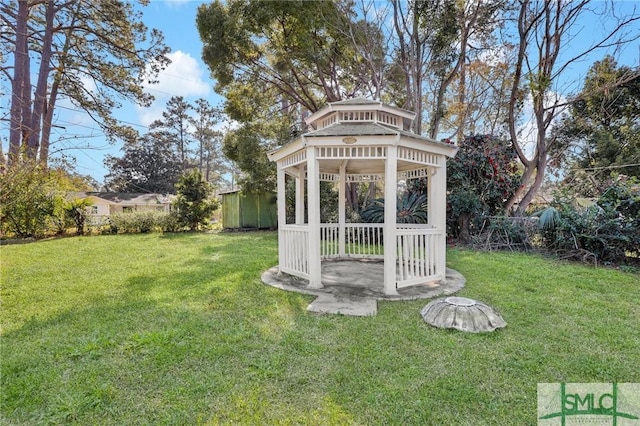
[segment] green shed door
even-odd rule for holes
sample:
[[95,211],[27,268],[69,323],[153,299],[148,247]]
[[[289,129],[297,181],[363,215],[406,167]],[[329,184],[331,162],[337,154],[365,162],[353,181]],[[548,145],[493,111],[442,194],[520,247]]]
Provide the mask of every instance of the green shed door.
[[248,228],[258,228],[258,208],[258,196],[255,194],[248,194],[241,196],[240,206],[241,204],[241,227]]
[[272,229],[277,227],[277,211],[276,194],[267,192],[260,194],[259,201],[259,228],[270,228]]
[[231,193],[227,194],[223,194],[222,214],[223,228],[240,228],[240,197],[239,193]]

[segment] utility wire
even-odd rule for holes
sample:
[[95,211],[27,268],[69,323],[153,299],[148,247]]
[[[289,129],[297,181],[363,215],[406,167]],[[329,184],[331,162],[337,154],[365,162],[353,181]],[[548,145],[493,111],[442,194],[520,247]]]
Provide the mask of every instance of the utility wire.
[[595,170],[610,169],[633,167],[640,166],[640,163],[635,163],[631,164],[615,165],[586,168],[578,168],[572,169],[570,170],[583,171]]

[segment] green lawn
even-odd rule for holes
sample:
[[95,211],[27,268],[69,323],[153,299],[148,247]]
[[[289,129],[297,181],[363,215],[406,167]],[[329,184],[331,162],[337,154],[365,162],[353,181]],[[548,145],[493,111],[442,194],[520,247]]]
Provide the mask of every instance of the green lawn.
[[423,322],[418,312],[428,301],[380,303],[377,317],[320,316],[305,312],[311,297],[273,289],[260,283],[261,272],[277,263],[277,239],[275,233],[131,235],[80,237],[1,247],[1,423],[6,424],[290,424],[523,425],[536,423],[536,387],[538,382],[640,382],[640,275],[566,264],[531,255],[449,250],[448,264],[465,275],[468,286],[459,294],[481,300],[496,308],[509,324],[506,329],[485,335],[434,329]]

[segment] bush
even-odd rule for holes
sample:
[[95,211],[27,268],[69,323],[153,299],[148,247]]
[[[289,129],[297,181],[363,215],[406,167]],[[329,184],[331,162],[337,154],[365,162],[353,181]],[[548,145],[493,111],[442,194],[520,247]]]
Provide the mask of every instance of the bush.
[[498,217],[487,217],[483,231],[478,235],[473,238],[475,247],[480,249],[489,250],[509,250],[526,251],[532,249],[531,236],[534,234],[535,224],[531,218],[523,217],[519,217],[497,216]]
[[65,234],[70,227],[74,226],[73,220],[65,210],[66,202],[62,196],[60,195],[56,197],[54,205],[54,210],[52,214],[48,219],[47,229],[54,232],[56,236]]
[[449,235],[458,238],[463,241],[468,241],[471,235],[478,233],[482,228],[484,217],[499,215],[503,213],[505,203],[515,191],[519,185],[520,177],[515,149],[510,142],[486,135],[468,136],[461,144],[457,156],[447,162],[447,187],[449,192],[447,206],[447,225]]
[[65,202],[64,206],[64,210],[65,216],[76,226],[76,235],[83,235],[85,232],[85,224],[87,217],[87,208],[93,204],[89,199],[75,199],[71,201]]
[[628,181],[620,180],[613,182],[593,204],[587,207],[576,206],[564,196],[559,203],[538,213],[544,245],[549,249],[569,254],[567,257],[584,257],[587,253],[598,262],[613,263],[625,263],[629,256],[640,257],[640,186],[633,179]]
[[38,237],[45,234],[50,224],[50,220],[56,210],[56,206],[61,200],[57,193],[55,181],[45,168],[30,161],[25,161],[20,164],[9,168],[0,174],[0,219],[2,234],[8,233],[20,237]]
[[[427,214],[426,195],[416,192],[410,192],[408,191],[403,193],[401,197],[396,201],[397,212],[396,217],[397,223],[411,223],[415,224],[420,223],[427,223]],[[371,223],[384,223],[384,199],[380,198],[374,200],[360,212],[363,221]]]
[[165,230],[167,221],[168,221],[167,217],[171,215],[170,213],[150,211],[140,211],[138,212],[112,214],[109,219],[110,233],[146,233],[158,230]]
[[193,231],[197,230],[201,225],[206,225],[213,211],[217,209],[218,205],[216,201],[211,199],[212,187],[208,182],[203,181],[201,173],[197,170],[182,175],[176,185],[177,195],[174,204],[180,225],[188,228]]
[[173,212],[172,213],[166,214],[160,218],[159,223],[160,229],[161,227],[162,232],[178,232],[184,228],[180,225],[180,221],[178,215]]

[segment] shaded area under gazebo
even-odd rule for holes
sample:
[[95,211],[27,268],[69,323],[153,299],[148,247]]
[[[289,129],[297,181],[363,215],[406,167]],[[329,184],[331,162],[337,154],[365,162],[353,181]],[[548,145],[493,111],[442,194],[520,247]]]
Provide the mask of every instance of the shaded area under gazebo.
[[465,278],[458,272],[449,268],[446,269],[446,279],[435,282],[431,282],[398,289],[398,294],[393,295],[385,294],[383,282],[381,278],[384,271],[384,263],[380,260],[359,259],[361,260],[330,260],[322,262],[322,287],[318,288],[309,287],[309,280],[279,272],[279,268],[275,266],[262,274],[262,281],[266,284],[283,290],[318,296],[309,306],[308,310],[321,313],[337,313],[364,316],[375,315],[378,300],[393,301],[425,299],[454,294],[462,289],[465,283]]

